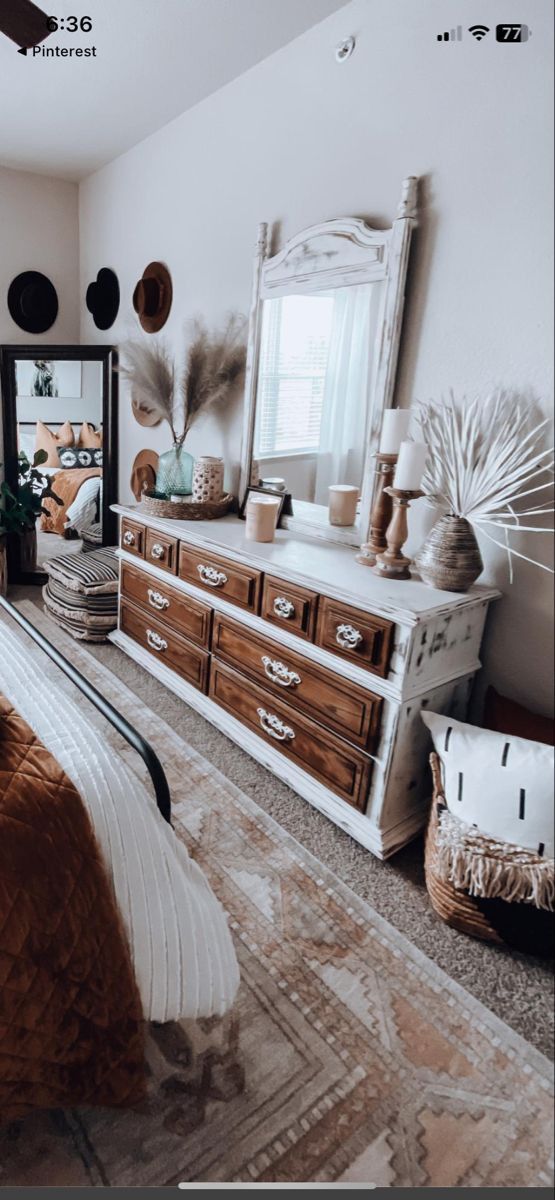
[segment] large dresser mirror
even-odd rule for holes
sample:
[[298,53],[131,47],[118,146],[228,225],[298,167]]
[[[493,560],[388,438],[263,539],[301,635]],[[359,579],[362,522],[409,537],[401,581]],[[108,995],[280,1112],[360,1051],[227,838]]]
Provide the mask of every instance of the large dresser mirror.
[[[27,506],[29,525],[25,530],[17,529],[8,537],[10,578],[26,582],[38,582],[44,574],[45,562],[60,555],[116,543],[116,519],[109,506],[117,500],[117,395],[116,350],[110,346],[33,345],[3,346],[0,351],[3,410],[4,477],[11,493]],[[32,475],[30,469],[34,461],[38,463]]]
[[[411,234],[416,214],[416,178],[405,179],[397,216],[391,227],[379,231],[357,218],[336,219],[301,231],[273,256],[268,255],[268,226],[261,224],[256,252],[247,367],[241,486],[242,501],[250,484],[283,490],[292,497],[281,523],[297,531],[358,545],[367,538],[373,487],[372,454],[377,448],[383,413],[392,402]],[[347,524],[329,524],[330,487],[348,489],[356,517]]]

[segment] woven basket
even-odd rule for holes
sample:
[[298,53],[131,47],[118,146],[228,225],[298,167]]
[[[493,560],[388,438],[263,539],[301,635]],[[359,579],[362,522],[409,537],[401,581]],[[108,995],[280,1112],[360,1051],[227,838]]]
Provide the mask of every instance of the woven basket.
[[425,871],[426,885],[432,906],[440,918],[447,924],[461,932],[480,939],[501,944],[503,940],[481,911],[476,899],[465,892],[455,888],[453,884],[441,877],[438,867],[437,838],[440,812],[446,805],[442,787],[440,761],[436,754],[432,753],[430,757],[434,788],[432,806],[425,842]]
[[439,856],[437,843],[440,814],[447,807],[443,793],[440,758],[433,752],[430,757],[434,788],[432,806],[425,842],[425,874],[427,889],[433,909],[446,924],[463,933],[479,939],[500,945],[508,945],[523,952],[549,958],[553,955],[553,914],[529,904],[497,898],[487,899],[470,895],[443,878],[439,868]]
[[149,515],[167,519],[194,520],[207,520],[219,518],[225,515],[233,501],[233,495],[225,494],[217,500],[197,501],[172,501],[155,496],[152,492],[147,490],[141,495],[140,508]]

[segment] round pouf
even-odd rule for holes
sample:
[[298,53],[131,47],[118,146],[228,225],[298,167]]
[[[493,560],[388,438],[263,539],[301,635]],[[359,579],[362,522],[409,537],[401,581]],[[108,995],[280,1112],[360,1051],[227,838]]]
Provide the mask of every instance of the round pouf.
[[192,489],[193,501],[217,501],[222,497],[223,491],[224,467],[223,458],[205,456],[195,460]]

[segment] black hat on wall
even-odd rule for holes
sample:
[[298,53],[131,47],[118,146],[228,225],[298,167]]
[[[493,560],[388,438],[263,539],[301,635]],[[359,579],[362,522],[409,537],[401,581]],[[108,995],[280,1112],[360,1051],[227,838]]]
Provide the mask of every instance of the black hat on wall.
[[55,287],[45,275],[37,271],[30,270],[21,273],[10,283],[7,299],[9,311],[16,324],[25,331],[34,334],[42,333],[49,329],[55,321],[58,313],[58,299]]
[[114,271],[109,268],[105,267],[99,270],[95,281],[90,283],[86,292],[86,306],[91,313],[96,327],[102,330],[107,330],[114,323],[119,309],[120,299],[120,291],[118,279]]

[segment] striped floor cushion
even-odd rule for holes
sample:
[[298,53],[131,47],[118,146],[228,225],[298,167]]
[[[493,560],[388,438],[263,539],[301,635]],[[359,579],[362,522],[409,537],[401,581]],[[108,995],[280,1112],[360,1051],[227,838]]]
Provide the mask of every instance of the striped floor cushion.
[[77,640],[83,640],[96,643],[100,643],[107,640],[107,632],[110,631],[96,629],[81,625],[76,625],[54,613],[45,604],[45,610],[58,625]]
[[102,613],[83,608],[74,608],[65,601],[61,602],[52,595],[49,584],[43,588],[43,599],[46,607],[50,614],[59,617],[77,629],[87,629],[107,632],[116,627],[117,621],[117,607],[113,607],[111,611]]
[[48,599],[57,604],[77,612],[81,611],[101,615],[108,616],[117,613],[118,598],[117,593],[85,594],[81,592],[77,592],[60,583],[55,578],[50,578],[46,588]]
[[118,589],[118,562],[115,548],[104,547],[87,553],[74,553],[63,555],[46,562],[43,567],[49,576],[73,592],[81,593],[87,596],[116,593]]

